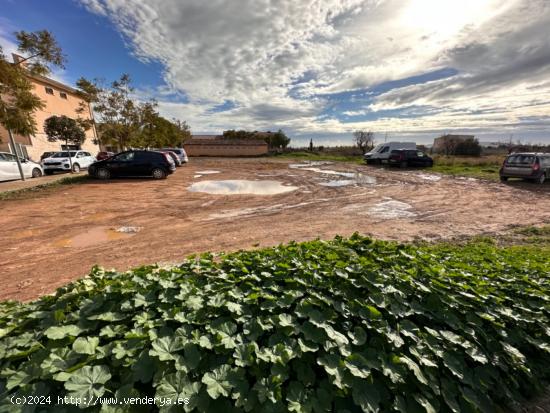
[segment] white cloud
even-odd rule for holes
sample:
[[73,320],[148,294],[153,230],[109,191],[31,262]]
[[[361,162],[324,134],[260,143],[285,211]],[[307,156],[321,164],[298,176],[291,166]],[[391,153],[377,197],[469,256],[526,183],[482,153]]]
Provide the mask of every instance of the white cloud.
[[[195,130],[216,132],[223,128],[249,128],[256,129],[282,127],[296,133],[346,133],[357,128],[363,128],[409,132],[461,128],[525,128],[547,127],[548,102],[550,98],[550,47],[547,29],[550,25],[550,6],[546,0],[462,0],[279,0],[185,0],[80,0],[90,11],[110,18],[132,46],[134,54],[144,60],[157,60],[164,64],[166,88],[157,94],[162,113],[187,119]],[[329,100],[315,96],[372,87],[377,84],[430,72],[445,67],[455,68],[459,73],[451,78],[394,89],[376,98],[371,105],[342,111],[344,115],[357,116],[386,109],[427,108],[411,117],[381,118],[374,121],[346,123],[322,114]],[[189,103],[174,103],[162,101],[166,89],[186,94]],[[213,112],[216,106],[227,101],[235,102],[235,107],[220,113]],[[302,77],[308,81],[296,83]]]

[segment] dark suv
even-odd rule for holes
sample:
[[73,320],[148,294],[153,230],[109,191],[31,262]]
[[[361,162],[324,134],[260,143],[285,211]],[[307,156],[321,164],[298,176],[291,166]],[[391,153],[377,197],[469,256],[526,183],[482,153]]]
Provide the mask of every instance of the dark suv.
[[110,158],[96,162],[89,166],[88,171],[90,176],[101,179],[108,179],[112,177],[151,176],[156,179],[162,179],[175,171],[175,164],[171,157],[167,154],[153,151],[135,150],[130,150],[118,154]]
[[512,153],[506,157],[499,172],[501,181],[506,181],[510,178],[520,178],[534,181],[540,184],[544,183],[546,179],[550,178],[550,153]]
[[416,150],[404,149],[400,149],[398,150],[392,150],[389,157],[388,162],[391,165],[398,165],[403,168],[410,166],[420,166],[433,167],[433,159],[421,151]]

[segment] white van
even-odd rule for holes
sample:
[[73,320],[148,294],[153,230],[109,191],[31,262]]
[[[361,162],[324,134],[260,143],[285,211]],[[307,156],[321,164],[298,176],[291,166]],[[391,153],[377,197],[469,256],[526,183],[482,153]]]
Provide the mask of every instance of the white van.
[[364,154],[364,159],[367,164],[379,164],[383,162],[387,162],[392,150],[403,149],[416,150],[416,142],[387,142],[378,145],[369,152]]

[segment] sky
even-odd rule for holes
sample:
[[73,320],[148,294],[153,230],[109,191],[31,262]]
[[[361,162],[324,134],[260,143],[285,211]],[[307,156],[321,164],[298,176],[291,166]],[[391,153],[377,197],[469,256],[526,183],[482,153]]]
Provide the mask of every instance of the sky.
[[374,131],[377,141],[402,140],[430,143],[442,133],[474,134],[481,141],[550,142],[550,0],[125,0],[0,0],[0,44],[8,54],[16,48],[13,32],[47,29],[53,33],[69,60],[64,70],[54,70],[52,77],[72,85],[81,76],[112,81],[124,73],[132,75],[137,100],[157,99],[162,116],[186,120],[195,134],[217,134],[227,129],[272,130],[283,129],[295,146],[306,145],[312,138],[315,145],[350,145],[353,130]]

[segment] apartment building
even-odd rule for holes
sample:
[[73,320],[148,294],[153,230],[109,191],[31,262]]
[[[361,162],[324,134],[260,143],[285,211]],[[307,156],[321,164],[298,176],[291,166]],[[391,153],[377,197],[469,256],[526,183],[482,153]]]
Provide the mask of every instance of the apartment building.
[[[90,106],[78,97],[77,91],[71,87],[47,77],[29,75],[28,78],[32,84],[35,93],[45,104],[43,108],[33,114],[37,127],[37,131],[35,135],[28,136],[14,135],[16,148],[11,148],[7,132],[0,124],[0,151],[16,153],[23,157],[38,161],[43,153],[71,149],[82,149],[95,155],[100,150],[98,145],[94,143],[97,137],[93,128],[86,131],[86,138],[83,144],[78,147],[65,148],[63,142],[49,142],[43,128],[45,119],[55,115],[59,116],[63,115],[75,119],[79,116],[83,118],[91,119],[93,115]],[[81,103],[85,103],[89,109],[84,113],[78,114],[77,110]],[[14,61],[17,61],[18,56],[14,56]]]

